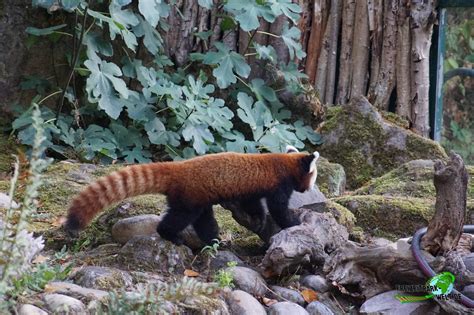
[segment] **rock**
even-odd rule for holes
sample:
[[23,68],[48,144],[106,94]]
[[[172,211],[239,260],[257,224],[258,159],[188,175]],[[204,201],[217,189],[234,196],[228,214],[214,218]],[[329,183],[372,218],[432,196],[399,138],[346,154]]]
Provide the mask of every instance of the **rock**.
[[474,272],[474,253],[472,253],[467,255],[463,257],[462,258],[462,259],[468,271],[469,270],[470,272]]
[[220,250],[222,251],[218,251],[214,258],[212,258],[210,264],[210,268],[213,270],[217,270],[219,269],[228,267],[227,263],[230,262],[236,262],[238,266],[243,266],[244,262],[238,257],[233,253],[227,250]]
[[80,285],[89,288],[100,289],[104,290],[119,289],[124,289],[133,285],[133,279],[129,273],[115,268],[92,266],[87,266],[80,269],[75,273],[74,278],[75,282]]
[[305,301],[301,293],[295,290],[290,289],[278,286],[271,286],[271,290],[272,290],[270,297],[279,301],[289,301],[300,305],[303,306],[305,305]]
[[29,304],[22,304],[18,311],[18,315],[47,315],[49,314],[45,311],[33,305]]
[[327,212],[331,213],[339,224],[344,225],[350,232],[354,228],[356,221],[354,214],[349,210],[343,206],[331,200],[326,200],[328,201],[313,204],[305,205],[304,207],[311,210],[321,213]]
[[311,315],[332,315],[334,314],[332,310],[329,307],[322,303],[318,301],[313,301],[306,307],[306,311]]
[[374,107],[363,97],[353,99],[349,104],[339,107],[334,107],[328,110],[327,118],[321,129],[323,143],[319,149],[322,156],[330,157],[332,162],[338,163],[351,172],[346,174],[348,187],[352,189],[357,188],[374,177],[378,177],[408,161],[416,159],[446,159],[447,155],[439,144],[431,140],[421,137],[410,131],[384,120]]
[[[122,219],[116,222],[112,228],[112,236],[114,240],[122,244],[124,244],[129,241],[132,237],[146,235],[148,236],[153,235],[157,235],[157,227],[164,215],[145,214],[141,215],[135,216]],[[204,245],[199,238],[192,227],[193,226],[188,226],[185,230],[180,233],[183,238],[184,244],[193,249],[201,249]]]
[[415,231],[422,227],[427,226],[434,213],[434,200],[404,197],[405,198],[374,195],[362,195],[358,196],[347,196],[331,199],[349,209],[355,216],[357,221],[357,225],[373,235],[376,232],[382,232],[386,235],[394,237],[394,238],[412,236]]
[[226,300],[229,306],[231,314],[248,315],[266,315],[266,312],[263,306],[251,295],[241,290],[235,290],[230,293]]
[[320,157],[317,162],[317,168],[318,174],[316,182],[317,186],[325,196],[330,197],[335,197],[340,196],[345,193],[346,179],[346,175],[344,169],[342,165],[336,163],[332,163],[323,157]]
[[360,314],[385,314],[389,315],[404,314],[410,315],[435,314],[434,310],[437,306],[430,301],[426,301],[409,303],[401,304],[395,297],[395,295],[400,294],[404,294],[403,292],[395,290],[391,290],[377,295],[371,298],[366,300],[362,305],[360,309]]
[[302,193],[294,191],[291,196],[289,200],[289,203],[288,208],[293,209],[297,209],[305,206],[306,205],[323,202],[327,200],[326,198],[316,186],[313,190],[306,191]]
[[332,252],[347,242],[348,236],[347,228],[337,223],[331,213],[319,213],[303,208],[299,210],[299,218],[302,224],[287,228],[274,235],[271,239],[271,243],[262,261],[262,266],[267,272],[275,274],[280,274],[286,269],[291,272],[302,265],[311,264],[318,264],[322,265]]
[[0,209],[7,209],[11,206],[13,209],[17,209],[19,206],[15,201],[10,198],[7,194],[0,192]]
[[156,230],[157,226],[160,221],[160,216],[152,214],[144,214],[146,215],[141,215],[130,217],[117,221],[112,228],[112,235],[113,239],[119,243],[124,244],[130,240],[133,236],[151,235],[156,234]]
[[244,291],[257,296],[264,296],[267,291],[267,289],[265,281],[259,273],[251,269],[246,267],[237,266],[235,267],[230,267],[226,269],[233,274],[233,282],[237,288]]
[[90,301],[93,300],[98,300],[103,301],[109,296],[108,292],[101,290],[86,288],[80,286],[72,283],[66,282],[54,281],[47,284],[46,288],[48,293],[56,293],[65,295],[70,296],[77,299]]
[[45,303],[49,310],[55,314],[65,314],[72,315],[70,314],[79,315],[87,315],[86,308],[84,304],[80,301],[74,298],[65,295],[59,294],[46,294],[42,297]]
[[308,315],[309,313],[301,306],[297,304],[290,302],[280,302],[273,304],[269,307],[267,315],[285,315],[289,314],[294,315]]
[[[66,178],[71,181],[81,184],[88,184],[92,182],[94,178],[93,177],[93,173],[97,170],[97,166],[93,164],[80,164],[80,165],[76,170],[76,168],[71,170],[67,173]],[[73,164],[71,161],[63,161],[59,163],[66,163]]]
[[315,291],[323,293],[329,290],[329,286],[327,280],[323,277],[319,275],[309,275],[302,277],[300,281],[301,285],[314,290]]
[[146,268],[156,272],[169,273],[182,273],[192,260],[193,255],[191,250],[185,246],[178,246],[168,241],[162,239],[157,235],[152,236],[138,236],[134,237],[125,244],[120,251],[118,259],[125,265],[138,268]]
[[462,289],[462,294],[463,294],[471,299],[473,299],[474,301],[474,284],[469,285],[465,286],[463,290]]

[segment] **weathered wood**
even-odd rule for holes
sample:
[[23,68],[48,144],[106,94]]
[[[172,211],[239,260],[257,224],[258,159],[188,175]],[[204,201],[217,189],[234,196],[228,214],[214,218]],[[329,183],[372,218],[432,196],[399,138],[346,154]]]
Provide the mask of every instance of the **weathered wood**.
[[435,0],[429,0],[427,1],[411,1],[410,5],[411,27],[412,31],[411,54],[411,75],[412,79],[411,94],[412,109],[413,127],[413,131],[427,138],[430,130],[429,121],[429,55],[433,26],[436,19]]
[[456,247],[462,233],[466,211],[468,174],[461,157],[452,151],[450,157],[450,161],[446,164],[438,160],[435,164],[434,183],[437,195],[436,196],[435,213],[433,218],[429,224],[427,233],[423,237],[421,247],[435,255],[447,253]]
[[321,48],[322,43],[322,39],[324,32],[323,18],[324,0],[315,0],[313,4],[312,16],[311,21],[311,29],[307,46],[307,55],[306,59],[305,72],[308,76],[311,83],[315,83],[315,79],[319,56]]
[[398,44],[396,50],[396,82],[397,100],[396,113],[411,122],[412,121],[411,114],[411,104],[410,100],[411,90],[411,69],[410,56],[411,42],[410,23],[408,9],[408,0],[402,0],[399,8],[397,40]]
[[367,90],[369,54],[369,23],[367,1],[356,1],[354,31],[352,52],[353,60],[353,69],[351,87],[351,98],[365,95]]
[[[343,293],[357,298],[366,299],[374,296],[380,293],[390,290],[398,285],[411,284],[424,284],[426,281],[426,277],[418,267],[417,263],[412,256],[408,248],[397,249],[391,246],[363,247],[353,242],[347,242],[346,245],[336,250],[326,262],[324,266],[324,271],[327,275],[326,278]],[[444,258],[435,258],[428,253],[423,253],[425,257],[436,272],[441,271],[444,266]]]
[[334,95],[336,80],[337,55],[338,43],[339,32],[340,28],[342,11],[342,5],[341,1],[337,0],[331,0],[331,10],[329,23],[331,23],[330,31],[331,30],[330,36],[328,53],[327,78],[324,102],[326,104],[333,104],[335,95]]
[[301,224],[283,230],[273,236],[270,241],[270,245],[263,259],[261,264],[267,275],[281,274],[284,271],[292,271],[306,265],[323,265],[331,253],[348,241],[348,233],[345,227],[337,223],[334,217],[331,213],[320,213],[307,209],[302,208],[297,210]]

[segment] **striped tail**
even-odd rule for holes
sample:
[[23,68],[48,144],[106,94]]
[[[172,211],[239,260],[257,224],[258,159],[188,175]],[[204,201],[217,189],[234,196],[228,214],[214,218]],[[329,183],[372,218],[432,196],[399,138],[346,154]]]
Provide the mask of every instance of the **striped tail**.
[[163,163],[150,163],[152,164],[137,165],[126,167],[107,176],[102,177],[95,182],[89,185],[78,195],[73,200],[69,208],[65,228],[67,233],[72,236],[77,236],[78,232],[87,226],[94,217],[98,213],[106,207],[121,201],[126,198],[149,193],[164,193],[168,184],[167,176],[162,171],[164,167]]

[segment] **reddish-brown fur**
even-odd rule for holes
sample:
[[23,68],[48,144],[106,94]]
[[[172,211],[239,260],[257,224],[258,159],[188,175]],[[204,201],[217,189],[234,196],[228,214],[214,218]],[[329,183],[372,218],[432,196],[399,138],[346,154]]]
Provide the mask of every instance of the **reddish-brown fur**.
[[79,230],[87,226],[97,213],[103,209],[128,197],[144,194],[155,193],[161,193],[168,196],[169,201],[176,199],[185,200],[188,205],[197,208],[222,201],[236,199],[275,189],[285,180],[297,183],[296,190],[302,191],[307,190],[312,173],[306,173],[301,164],[301,160],[309,155],[304,153],[280,154],[255,154],[219,153],[194,158],[186,161],[154,163],[126,167],[100,179],[86,187],[72,202],[68,212],[68,221],[65,227],[70,230]]

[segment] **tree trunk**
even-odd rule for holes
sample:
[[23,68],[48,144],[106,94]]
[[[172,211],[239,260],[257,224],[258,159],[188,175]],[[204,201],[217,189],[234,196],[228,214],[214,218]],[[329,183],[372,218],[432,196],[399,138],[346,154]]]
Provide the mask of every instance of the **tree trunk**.
[[411,2],[411,27],[413,31],[411,53],[412,81],[411,93],[413,128],[415,132],[425,137],[429,136],[430,127],[429,126],[429,55],[433,26],[436,16],[434,0],[416,1]]
[[349,0],[347,1],[343,1],[343,6],[342,29],[340,61],[339,78],[336,100],[336,104],[345,104],[349,101],[350,95],[350,86],[352,75],[352,40],[354,31],[355,9],[355,0]]
[[325,97],[324,99],[326,104],[332,104],[334,99],[335,84],[336,72],[336,67],[338,43],[339,32],[341,20],[341,11],[342,5],[340,0],[331,0],[331,11],[329,23],[331,24],[330,29],[331,30],[330,35],[328,63]]
[[434,255],[446,253],[456,247],[463,230],[464,220],[466,213],[466,209],[468,174],[461,157],[453,152],[450,155],[450,160],[446,166],[442,161],[437,161],[434,166],[435,170],[434,177],[434,183],[437,195],[436,194],[435,214],[433,218],[429,223],[428,230],[422,240],[422,247]]
[[411,122],[412,121],[411,112],[411,104],[410,100],[411,90],[411,74],[410,51],[411,44],[410,22],[408,14],[407,1],[409,0],[402,0],[399,9],[398,28],[398,32],[397,34],[398,40],[396,60],[396,72],[397,76],[396,80],[397,92],[397,114]]
[[305,71],[309,78],[310,82],[314,84],[318,62],[322,44],[322,40],[324,33],[325,26],[323,23],[323,12],[325,9],[325,0],[315,0],[313,4],[313,10],[311,28],[308,45],[307,46],[307,55],[306,60]]
[[367,1],[356,1],[354,33],[352,50],[353,54],[353,70],[351,90],[351,98],[366,95],[368,75],[367,70],[368,70],[369,54],[369,31],[368,10]]

